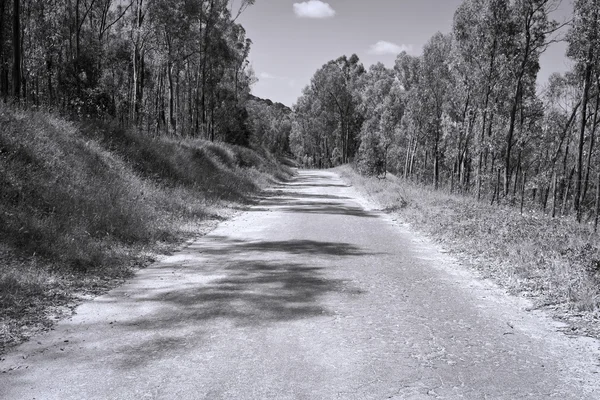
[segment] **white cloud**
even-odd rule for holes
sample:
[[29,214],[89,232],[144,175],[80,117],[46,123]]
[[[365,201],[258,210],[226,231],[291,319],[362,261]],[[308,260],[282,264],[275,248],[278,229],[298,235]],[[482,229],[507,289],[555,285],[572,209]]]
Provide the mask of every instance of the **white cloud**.
[[266,72],[262,72],[259,74],[259,78],[267,80],[289,80],[289,78],[284,76],[280,76],[274,75],[270,73]]
[[279,76],[266,72],[261,72],[258,76],[261,80],[266,81],[274,81],[279,82],[279,84],[283,83],[289,85],[290,87],[294,87],[296,85],[296,81],[294,79],[284,76]]
[[404,51],[410,54],[413,50],[413,46],[404,44],[400,45],[393,43],[385,41],[378,41],[377,43],[371,46],[369,50],[369,54],[378,55],[396,55]]
[[259,78],[264,79],[276,79],[277,77],[266,72],[262,72],[259,74]]
[[293,5],[294,11],[297,16],[301,18],[315,18],[319,19],[330,18],[335,16],[336,12],[330,5],[319,0],[310,0],[300,3],[294,3]]

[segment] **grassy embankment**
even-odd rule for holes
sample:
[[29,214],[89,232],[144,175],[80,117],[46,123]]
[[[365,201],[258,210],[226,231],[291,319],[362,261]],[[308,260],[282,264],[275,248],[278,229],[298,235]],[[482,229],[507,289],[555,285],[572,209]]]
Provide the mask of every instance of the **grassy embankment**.
[[413,228],[434,238],[463,261],[476,268],[483,277],[490,278],[512,292],[532,299],[536,307],[550,309],[556,316],[569,322],[572,330],[584,334],[600,337],[600,240],[590,227],[575,223],[572,218],[552,218],[539,212],[524,212],[522,216],[518,208],[493,206],[470,197],[455,195],[410,183],[391,175],[385,180],[360,176],[348,166],[337,168],[342,176],[374,200],[384,210],[398,215],[401,220],[410,224]]
[[132,274],[135,269],[152,261],[154,256],[174,248],[184,240],[207,231],[219,220],[227,218],[271,182],[289,176],[292,172],[281,165],[267,152],[197,140],[177,140],[147,137],[110,126],[74,124],[44,113],[16,111],[0,106],[0,350],[23,340],[34,332],[48,328],[62,313],[82,298],[104,292]]

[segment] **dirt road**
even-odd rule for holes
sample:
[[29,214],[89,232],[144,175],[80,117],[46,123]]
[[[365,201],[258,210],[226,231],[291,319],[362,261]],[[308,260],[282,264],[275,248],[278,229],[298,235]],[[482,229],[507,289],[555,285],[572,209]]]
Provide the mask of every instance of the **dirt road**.
[[277,188],[264,202],[234,219],[221,224],[215,231],[140,273],[127,284],[79,307],[75,316],[60,323],[55,330],[18,347],[0,362],[0,399],[486,399],[600,399],[599,344],[593,340],[569,338],[557,331],[557,325],[540,313],[523,311],[527,304],[474,277],[427,241],[381,212],[369,211],[369,204],[331,172],[301,171],[295,181]]

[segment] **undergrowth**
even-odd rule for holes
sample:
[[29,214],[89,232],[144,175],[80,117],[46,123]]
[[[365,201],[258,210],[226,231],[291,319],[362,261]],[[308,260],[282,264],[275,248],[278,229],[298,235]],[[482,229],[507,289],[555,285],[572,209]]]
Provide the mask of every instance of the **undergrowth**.
[[130,275],[135,268],[148,262],[153,255],[205,230],[208,222],[226,218],[240,205],[248,203],[263,187],[276,180],[284,179],[292,173],[264,149],[252,149],[191,139],[153,138],[108,124],[94,123],[76,124],[46,113],[19,111],[0,104],[0,288],[0,350],[23,339],[28,330],[51,325],[50,308],[63,307],[81,294],[96,294]]
[[597,315],[600,310],[600,245],[598,236],[588,225],[581,225],[568,218],[552,218],[539,212],[523,212],[509,206],[491,206],[470,197],[455,195],[418,185],[390,175],[384,180],[360,176],[347,165],[338,169],[342,176],[376,201],[384,210],[396,213],[414,228],[431,236],[442,242],[444,246],[478,269],[484,277],[492,278],[513,292],[532,298],[538,307],[553,305],[577,312],[587,312]]

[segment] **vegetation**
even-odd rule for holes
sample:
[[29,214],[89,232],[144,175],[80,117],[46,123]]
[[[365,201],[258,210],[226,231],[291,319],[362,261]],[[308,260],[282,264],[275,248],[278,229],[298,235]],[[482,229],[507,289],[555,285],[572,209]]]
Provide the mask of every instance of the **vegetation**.
[[[452,33],[435,33],[418,56],[400,53],[392,69],[380,64],[365,68],[356,55],[332,60],[319,68],[293,108],[252,96],[249,89],[256,80],[248,59],[252,43],[237,19],[255,0],[0,0],[0,248],[0,254],[7,262],[0,269],[0,311],[7,316],[2,329],[4,343],[11,343],[19,315],[37,315],[51,303],[65,305],[74,295],[126,275],[151,252],[197,231],[201,221],[219,219],[272,179],[289,174],[275,160],[291,153],[306,167],[324,168],[353,163],[364,176],[391,177],[371,189],[391,198],[388,209],[420,210],[407,216],[434,232],[459,238],[466,253],[479,248],[477,242],[494,243],[488,255],[493,265],[512,265],[500,273],[560,302],[568,301],[583,309],[597,308],[597,236],[589,236],[588,225],[597,226],[600,207],[600,152],[597,128],[600,122],[600,0],[574,0],[572,21],[558,22],[550,18],[561,0],[464,0],[455,13]],[[565,39],[574,68],[566,74],[556,74],[538,88],[539,58],[553,42]],[[432,189],[417,189],[411,185],[428,184]]]
[[249,202],[260,189],[275,179],[283,179],[291,173],[263,148],[253,149],[190,138],[177,140],[164,137],[149,138],[142,133],[122,129],[117,125],[93,123],[75,123],[41,112],[19,111],[0,105],[0,212],[0,252],[3,261],[0,271],[0,349],[20,340],[33,327],[43,327],[51,322],[48,311],[55,307],[68,305],[79,296],[104,290],[130,274],[133,268],[148,261],[156,252],[165,251],[185,239],[205,231],[208,223],[230,216],[239,206]]
[[[593,316],[600,308],[600,249],[596,232],[600,207],[600,153],[598,135],[600,115],[600,0],[574,0],[572,20],[557,22],[550,17],[561,2],[557,0],[464,0],[454,15],[452,33],[436,33],[424,47],[421,55],[399,54],[392,69],[380,63],[365,69],[356,55],[331,61],[317,71],[295,106],[290,142],[291,151],[308,167],[329,167],[350,163],[362,176],[343,166],[342,174],[377,200],[385,211],[398,213],[415,227],[443,241],[446,246],[510,289],[534,297],[539,305],[552,305]],[[572,71],[552,75],[548,82],[537,82],[541,56],[551,44],[564,39],[568,44],[567,56],[573,63]],[[593,334],[600,336],[597,325]]]
[[237,19],[255,0],[70,0],[0,0],[0,221],[0,316],[0,348],[19,341],[35,324],[48,325],[48,307],[63,307],[82,294],[99,292],[132,272],[132,268],[193,234],[206,231],[207,223],[227,217],[272,180],[288,177],[291,171],[278,163],[289,152],[290,110],[283,105],[251,96],[250,87],[256,80],[247,60],[252,43]]
[[[578,0],[574,2],[573,20],[562,23],[552,20],[551,15],[559,4],[559,0],[465,0],[455,13],[452,33],[436,33],[424,47],[422,55],[399,54],[393,69],[377,63],[366,70],[355,55],[331,61],[317,71],[294,107],[295,117],[290,138],[291,151],[308,166],[321,167],[334,166],[354,161],[362,174],[383,176],[387,170],[414,182],[426,183],[456,193],[466,193],[488,203],[522,205],[527,208],[543,210],[551,216],[572,216],[580,222],[593,222],[597,219],[600,195],[600,155],[597,130],[600,119],[600,24],[598,0]],[[537,86],[540,55],[566,31],[567,55],[574,63],[573,70],[563,75],[554,74],[540,91]]]
[[240,145],[248,145],[252,132],[248,129],[246,104],[249,99],[250,85],[256,81],[248,61],[251,44],[237,18],[254,0],[231,1],[227,0],[77,0],[71,1],[41,0],[0,0],[0,98],[29,107],[45,107],[82,118],[93,117],[118,121],[123,126],[135,126],[141,131],[155,135],[191,136],[213,141],[219,140]]

